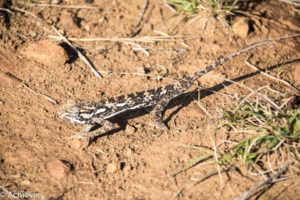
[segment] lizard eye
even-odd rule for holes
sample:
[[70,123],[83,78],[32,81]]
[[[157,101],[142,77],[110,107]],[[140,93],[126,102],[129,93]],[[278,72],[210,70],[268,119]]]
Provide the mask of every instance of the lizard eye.
[[62,107],[58,113],[59,117],[63,119],[69,116],[73,116],[75,114],[76,116],[79,112],[79,108],[76,106],[76,102],[74,101],[68,101],[66,105]]
[[78,103],[77,102],[73,100],[69,100],[66,105],[65,108],[64,108],[66,112],[76,114],[74,113],[79,113],[80,110],[78,106],[77,105]]
[[77,107],[75,106],[70,107],[68,108],[68,112],[75,114],[78,114],[80,111],[81,110]]
[[74,100],[68,100],[65,106],[66,110],[67,109],[74,107],[76,105],[76,101]]

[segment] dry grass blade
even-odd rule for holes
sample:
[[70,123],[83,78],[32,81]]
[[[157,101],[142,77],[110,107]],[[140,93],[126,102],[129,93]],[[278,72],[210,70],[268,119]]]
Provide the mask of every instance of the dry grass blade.
[[33,7],[50,7],[55,8],[70,9],[90,9],[95,10],[102,9],[100,8],[91,6],[77,5],[65,5],[49,4],[44,4],[32,3],[28,3],[30,4],[25,4],[30,6]]
[[207,110],[203,105],[202,107],[202,104],[200,102],[200,97],[199,95],[197,102],[198,107],[210,118],[212,118],[212,116]]
[[81,53],[79,49],[78,49],[64,36],[54,27],[52,27],[55,32],[59,35],[61,39],[65,42],[76,52],[79,57],[89,68],[95,76],[99,78],[100,77],[102,77],[100,73],[96,70],[92,63]]
[[300,37],[300,34],[295,34],[291,35],[283,36],[279,37],[271,38],[268,40],[276,41],[280,41],[288,39]]
[[[79,57],[90,69],[96,77],[101,77],[100,73],[96,70],[92,64],[77,48],[65,37],[60,33],[57,29],[46,22],[45,22],[40,18],[32,13],[26,10],[18,8],[19,7],[13,7],[14,10],[24,13],[32,17],[33,17],[38,20],[43,22],[44,23],[48,26],[50,27],[51,26],[54,31],[60,36],[56,37],[60,39],[58,40],[62,40],[65,42],[76,52]],[[51,32],[49,29],[43,26],[38,22],[38,26],[39,25],[43,27],[45,31],[50,32]]]
[[279,1],[290,4],[293,6],[298,6],[299,8],[300,4],[300,0],[279,0]]
[[[49,29],[43,25],[44,24],[46,24],[49,28],[50,26],[50,25],[42,20],[41,18],[30,12],[26,10],[16,7],[12,7],[14,11],[17,11],[23,13],[36,19],[36,24],[44,29],[45,32],[50,33],[52,32]],[[41,23],[42,22],[44,23]]]
[[[72,37],[68,38],[69,41],[86,42],[140,42],[144,43],[159,42],[169,42],[179,38],[179,39],[186,38],[185,36],[140,36],[142,37],[129,38],[131,37],[125,38],[116,38],[118,37],[110,38],[98,38],[100,37],[92,38],[76,38]],[[62,38],[52,35],[48,35],[49,38],[57,40],[59,40]]]
[[[244,192],[241,196],[242,197],[237,198],[237,200],[247,200],[249,199],[258,192],[258,190],[276,183],[276,182],[280,181],[280,177],[288,170],[289,164],[285,164],[287,165],[282,166],[274,175],[269,177],[265,180],[261,181],[255,185],[250,189]],[[283,180],[285,180],[284,178]]]
[[149,51],[148,53],[148,48],[144,47],[143,48],[140,44],[132,42],[125,42],[125,44],[131,47],[133,51],[140,51],[144,53],[145,55],[149,57],[150,55]]
[[218,173],[219,177],[219,181],[222,189],[224,185],[224,181],[221,173],[221,169],[219,163],[219,158],[220,156],[218,154],[218,148],[216,142],[216,129],[213,134],[212,136],[212,133],[208,133],[209,137],[211,141],[214,154],[214,159],[216,163]]
[[[271,104],[274,108],[280,112],[282,112],[280,107],[268,97],[265,95],[256,91],[249,87],[241,83],[228,79],[224,79],[226,78],[222,79],[223,80],[224,80],[231,83],[239,86],[246,89],[255,94],[258,96],[259,96]],[[211,76],[210,77],[218,79],[218,78],[212,76],[207,74],[207,76]]]
[[12,74],[8,72],[4,74],[6,75],[6,76],[15,81],[19,83],[31,92],[35,94],[44,98],[55,105],[59,103],[58,102],[49,96],[36,91],[32,89],[25,83],[23,81]]
[[192,177],[191,178],[188,183],[184,184],[174,195],[173,198],[175,198],[179,196],[184,190],[187,190],[191,188],[208,179],[220,173],[222,173],[230,171],[232,169],[231,165],[230,167],[220,170],[221,171],[216,170],[200,178]]
[[[202,156],[199,156],[189,161],[189,163],[183,168],[178,170],[172,174],[170,175],[172,176],[176,176],[181,173],[187,170],[192,168],[193,167],[199,164],[199,163],[212,157],[212,155],[206,155]],[[205,163],[207,164],[211,164],[215,162],[210,162],[212,163]]]
[[0,11],[4,11],[9,13],[12,14],[14,13],[10,10],[5,8],[0,8]]
[[149,4],[149,0],[144,0],[144,5],[142,10],[139,16],[136,26],[135,25],[135,30],[131,32],[133,33],[129,34],[133,37],[135,36],[140,32],[141,28],[141,24],[143,20],[144,16]]
[[27,85],[24,83],[23,82],[23,86],[30,91],[44,98],[50,102],[55,105],[59,103],[51,97],[47,95],[40,93],[32,89]]
[[300,91],[300,89],[292,85],[286,81],[275,77],[271,75],[270,75],[263,71],[259,69],[255,66],[247,61],[245,61],[245,64],[250,67],[258,71],[258,72],[271,79],[274,80],[278,81],[282,83],[288,87],[292,88],[294,90],[299,93]]
[[[11,191],[8,190],[4,187],[7,187],[11,185],[6,185],[4,186],[0,185],[0,189],[5,193],[8,195],[11,194]],[[0,193],[1,197],[5,197],[6,195],[1,192]]]
[[[255,103],[246,103],[242,105],[234,111],[230,110],[224,112],[223,120],[220,125],[232,128],[239,129],[243,132],[246,130],[253,130],[255,134],[247,137],[241,141],[229,151],[225,152],[220,160],[224,163],[231,163],[233,159],[237,159],[241,161],[246,165],[254,167],[258,163],[267,163],[272,171],[273,168],[270,162],[270,157],[271,155],[274,162],[283,157],[281,152],[285,151],[288,157],[289,157],[293,160],[297,160],[293,155],[292,151],[299,151],[292,146],[300,141],[300,131],[299,108],[295,109],[288,107],[283,108],[283,113],[279,112],[266,103]],[[286,162],[285,158],[279,162]]]

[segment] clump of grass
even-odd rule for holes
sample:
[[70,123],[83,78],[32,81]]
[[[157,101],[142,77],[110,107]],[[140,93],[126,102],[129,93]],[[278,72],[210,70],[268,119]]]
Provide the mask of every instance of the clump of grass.
[[246,139],[242,139],[239,141],[235,141],[235,144],[228,150],[222,150],[218,149],[218,157],[214,158],[214,150],[206,147],[197,148],[201,153],[201,155],[191,160],[184,168],[177,171],[172,175],[176,175],[200,163],[216,163],[222,166],[235,165],[237,161],[242,164],[250,167],[256,164],[262,167],[267,163],[270,164],[270,160],[277,165],[283,162],[296,162],[300,163],[300,149],[299,145],[300,137],[300,108],[285,107],[280,111],[273,108],[270,104],[266,103],[259,104],[257,103],[244,103],[235,110],[233,111],[224,111],[224,115],[220,123],[220,127],[229,127],[229,129],[243,134]]
[[218,162],[223,163],[228,163],[232,161],[232,159],[236,159],[247,165],[250,165],[264,160],[265,157],[275,153],[281,154],[283,147],[287,153],[292,152],[297,160],[298,159],[299,151],[295,146],[300,141],[300,108],[286,108],[281,112],[272,108],[269,104],[256,104],[246,103],[238,108],[236,111],[225,111],[222,126],[227,126],[239,130],[247,132],[252,129],[256,134],[241,141],[229,152],[224,153]]
[[196,14],[201,10],[206,10],[210,11],[213,15],[217,15],[217,16],[221,15],[225,16],[226,15],[233,14],[234,11],[238,9],[237,3],[241,0],[166,0],[167,3],[175,8],[177,11],[187,13],[185,14],[192,15]]
[[296,8],[300,8],[300,0],[279,0],[279,1],[290,4]]
[[199,2],[196,0],[166,0],[167,3],[175,8],[177,11],[182,12],[183,12],[190,15],[190,14],[194,14],[198,12],[198,10]]
[[202,0],[200,4],[200,8],[208,10],[214,15],[221,16],[233,15],[236,10],[238,10],[238,5],[237,5],[240,0]]

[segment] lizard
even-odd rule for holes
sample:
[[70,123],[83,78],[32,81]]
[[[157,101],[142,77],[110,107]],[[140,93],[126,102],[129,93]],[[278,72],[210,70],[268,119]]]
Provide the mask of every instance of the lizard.
[[193,74],[189,75],[174,83],[156,88],[134,93],[120,95],[97,102],[74,102],[63,107],[63,109],[58,113],[60,118],[71,122],[75,124],[84,125],[87,127],[82,132],[76,134],[71,138],[83,139],[87,147],[93,139],[102,135],[103,135],[112,130],[118,128],[117,125],[109,121],[112,118],[127,111],[140,109],[143,108],[154,108],[150,112],[155,127],[160,129],[167,130],[168,128],[164,122],[162,114],[169,102],[176,97],[185,93],[194,83],[197,79],[222,65],[236,57],[244,53],[249,52],[257,47],[269,44],[275,40],[280,40],[293,37],[299,37],[300,34],[289,36],[273,39],[268,39],[253,43],[235,52],[220,58],[213,63],[208,65],[203,69],[198,70]]

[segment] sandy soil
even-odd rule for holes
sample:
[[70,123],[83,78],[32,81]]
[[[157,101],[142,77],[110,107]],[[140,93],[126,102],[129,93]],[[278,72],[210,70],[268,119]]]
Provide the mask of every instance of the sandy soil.
[[[194,184],[203,177],[218,169],[214,164],[202,166],[198,165],[174,177],[170,175],[185,166],[193,158],[199,155],[198,151],[187,146],[195,145],[212,147],[214,143],[220,144],[229,137],[225,129],[218,130],[216,141],[212,138],[217,126],[217,119],[223,109],[228,109],[239,99],[251,92],[234,84],[221,88],[224,78],[232,79],[240,77],[239,83],[244,84],[253,89],[268,85],[289,97],[295,93],[289,88],[258,74],[250,74],[255,71],[244,64],[245,59],[261,68],[276,67],[269,73],[297,85],[296,78],[299,74],[300,65],[290,61],[300,60],[300,39],[293,39],[260,48],[248,54],[239,57],[199,80],[200,87],[195,86],[187,95],[171,103],[164,115],[170,130],[163,131],[152,128],[150,116],[141,111],[117,118],[122,128],[107,136],[99,138],[86,150],[81,150],[81,141],[69,139],[73,134],[81,131],[83,127],[74,125],[58,118],[57,113],[69,100],[96,101],[100,99],[134,91],[139,91],[171,83],[227,54],[253,42],[266,38],[299,33],[300,27],[299,13],[286,4],[274,0],[253,2],[244,10],[248,16],[235,16],[232,23],[236,20],[247,19],[250,23],[237,25],[235,31],[230,27],[225,27],[223,21],[203,11],[195,18],[186,22],[182,21],[183,15],[176,16],[162,1],[151,0],[141,23],[141,30],[136,37],[147,36],[157,36],[158,32],[185,37],[163,42],[134,43],[146,49],[146,53],[127,42],[74,42],[102,74],[104,78],[97,78],[66,44],[47,36],[57,34],[45,24],[50,24],[66,32],[68,37],[111,38],[119,38],[130,37],[136,28],[137,21],[144,4],[144,0],[116,1],[95,1],[91,4],[77,0],[68,1],[67,5],[95,6],[101,9],[72,9],[52,7],[31,7],[25,4],[13,2],[14,6],[26,10],[42,19],[38,20],[15,9],[13,15],[1,10],[0,18],[0,134],[1,138],[0,155],[0,186],[8,191],[18,191],[37,192],[40,199],[173,199],[235,199],[261,179],[248,173],[244,166],[219,175],[215,175],[200,183]],[[260,199],[297,199],[299,195],[299,177],[294,178],[277,184],[261,196]],[[59,104],[53,104],[42,96],[32,92],[27,87],[55,99]],[[207,88],[216,92],[209,94],[199,88]],[[187,188],[175,198],[175,194],[183,187]],[[272,93],[269,95],[275,98],[280,94]],[[18,79],[7,76],[8,72]]]

